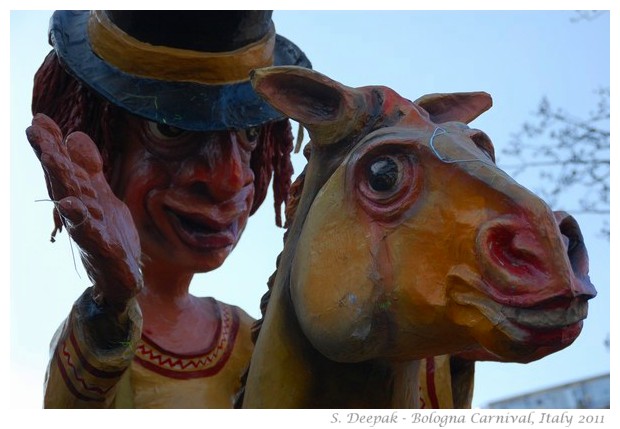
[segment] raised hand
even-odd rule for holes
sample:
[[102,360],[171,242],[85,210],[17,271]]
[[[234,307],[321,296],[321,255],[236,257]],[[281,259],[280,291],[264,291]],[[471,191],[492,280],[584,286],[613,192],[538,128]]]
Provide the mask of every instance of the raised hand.
[[82,260],[89,277],[93,283],[93,298],[96,303],[114,312],[121,313],[125,311],[128,301],[139,292],[143,283],[140,262],[141,251],[139,237],[127,206],[115,196],[103,174],[101,157],[96,146],[89,136],[81,132],[70,133],[64,140],[60,129],[53,120],[42,114],[37,114],[33,119],[32,124],[26,131],[27,137],[42,165],[48,186],[48,192],[67,231],[80,248]]

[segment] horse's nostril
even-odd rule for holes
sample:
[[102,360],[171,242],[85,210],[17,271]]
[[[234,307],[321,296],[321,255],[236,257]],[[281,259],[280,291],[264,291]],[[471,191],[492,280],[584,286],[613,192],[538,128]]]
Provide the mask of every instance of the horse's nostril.
[[566,253],[574,275],[577,280],[573,286],[575,293],[587,299],[590,299],[596,296],[596,291],[589,278],[589,260],[586,248],[580,228],[576,220],[566,212],[556,210],[553,214],[558,225],[566,249]]
[[511,221],[500,221],[486,229],[484,236],[489,255],[495,264],[513,275],[520,276],[529,276],[544,272],[544,265],[542,260],[538,255],[537,249],[539,245],[533,234],[527,229],[515,224]]
[[489,221],[481,226],[478,234],[476,247],[485,279],[507,304],[521,306],[554,302],[553,306],[560,302],[565,304],[575,297],[589,299],[595,296],[596,292],[588,277],[588,257],[579,227],[574,219],[566,214],[554,212],[555,220],[560,230],[550,222],[532,222],[525,216],[518,214],[505,215]]
[[577,278],[582,279],[587,278],[589,269],[589,261],[587,252],[579,225],[573,217],[564,212],[554,212],[555,217],[562,235],[563,241],[565,243],[567,255],[574,273]]

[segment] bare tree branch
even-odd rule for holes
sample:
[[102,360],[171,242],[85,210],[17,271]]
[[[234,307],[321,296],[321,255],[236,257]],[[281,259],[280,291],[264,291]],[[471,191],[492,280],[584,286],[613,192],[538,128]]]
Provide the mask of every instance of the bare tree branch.
[[[573,208],[572,212],[599,215],[609,215],[610,205],[610,161],[609,102],[610,90],[607,86],[596,91],[599,99],[595,109],[584,119],[573,116],[558,108],[554,108],[546,98],[542,99],[535,114],[535,120],[524,123],[519,131],[511,136],[510,146],[502,151],[509,159],[508,163],[499,166],[515,176],[528,172],[538,173],[541,185],[536,191],[554,208],[568,198],[579,206]],[[601,230],[609,238],[608,222],[604,219]]]
[[584,20],[589,21],[593,20],[597,18],[606,12],[607,11],[601,10],[588,10],[590,11],[577,10],[576,12],[575,10],[576,16],[570,18],[571,22],[576,22]]

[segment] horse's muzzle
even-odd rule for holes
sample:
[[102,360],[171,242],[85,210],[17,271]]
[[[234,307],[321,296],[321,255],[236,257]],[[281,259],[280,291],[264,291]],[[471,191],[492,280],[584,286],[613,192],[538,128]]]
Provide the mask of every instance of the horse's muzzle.
[[560,307],[568,306],[573,299],[588,300],[595,296],[596,292],[588,276],[588,257],[580,229],[575,219],[563,212],[553,212],[554,219],[539,219],[535,223],[523,216],[512,214],[499,217],[483,224],[479,231],[477,239],[477,250],[485,283],[490,287],[489,291],[498,302],[513,307],[529,308]]

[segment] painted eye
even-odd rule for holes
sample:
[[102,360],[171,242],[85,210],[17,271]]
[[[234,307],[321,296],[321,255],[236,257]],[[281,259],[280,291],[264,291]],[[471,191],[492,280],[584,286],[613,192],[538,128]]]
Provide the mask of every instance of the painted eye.
[[367,176],[368,183],[371,189],[377,192],[387,192],[393,190],[398,183],[399,177],[399,166],[395,160],[389,157],[380,157],[372,162],[368,167]]
[[259,127],[252,127],[245,130],[246,137],[249,142],[253,142],[254,141],[258,138],[260,129]]
[[251,152],[256,148],[261,128],[259,127],[251,127],[237,132],[238,141],[240,142],[243,148],[249,152]]
[[189,131],[165,124],[151,121],[145,121],[144,131],[142,135],[142,144],[146,147],[149,152],[158,157],[169,160],[180,159],[198,148],[202,141],[198,133]]
[[185,130],[169,125],[156,122],[149,121],[148,126],[149,131],[157,138],[163,139],[167,139],[176,138],[184,134]]
[[372,218],[380,222],[390,223],[395,221],[416,201],[422,187],[421,170],[414,155],[407,146],[384,143],[375,147],[363,154],[353,166],[349,179],[354,188],[354,194],[361,208]]

